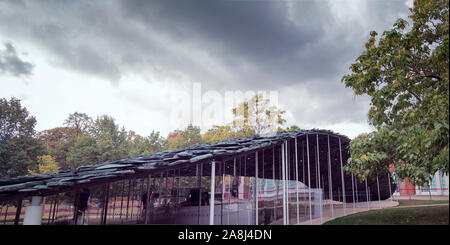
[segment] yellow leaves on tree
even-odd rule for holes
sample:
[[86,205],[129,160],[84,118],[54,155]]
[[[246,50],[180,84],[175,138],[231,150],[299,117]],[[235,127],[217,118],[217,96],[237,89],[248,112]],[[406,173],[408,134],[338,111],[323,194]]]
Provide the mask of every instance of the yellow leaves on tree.
[[28,170],[29,174],[33,175],[42,174],[51,174],[57,172],[60,168],[58,164],[52,156],[48,155],[37,156],[38,160],[38,169],[36,170]]

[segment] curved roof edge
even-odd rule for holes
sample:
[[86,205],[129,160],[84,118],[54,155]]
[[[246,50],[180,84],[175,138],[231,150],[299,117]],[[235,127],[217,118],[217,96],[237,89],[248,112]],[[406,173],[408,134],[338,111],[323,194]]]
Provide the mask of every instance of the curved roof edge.
[[323,134],[341,138],[346,142],[350,141],[349,137],[327,130],[313,129],[311,130],[283,131],[271,136],[261,136],[257,135],[249,137],[244,137],[232,139],[215,143],[202,144],[178,150],[158,152],[120,160],[100,163],[94,165],[84,166],[69,170],[64,170],[48,175],[43,174],[39,175],[28,175],[5,179],[0,179],[0,199],[6,199],[13,196],[48,195],[50,193],[62,192],[77,186],[82,186],[114,181],[126,178],[131,175],[144,175],[163,170],[206,161],[225,159],[233,155],[240,155],[249,153],[279,144],[283,141],[287,139],[305,135],[316,134]]

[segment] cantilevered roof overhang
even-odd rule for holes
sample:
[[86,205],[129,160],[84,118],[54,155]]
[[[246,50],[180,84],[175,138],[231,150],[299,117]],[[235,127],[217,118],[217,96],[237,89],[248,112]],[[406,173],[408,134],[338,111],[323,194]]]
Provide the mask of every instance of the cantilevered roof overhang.
[[116,161],[106,162],[88,166],[83,166],[70,170],[63,170],[53,174],[47,175],[29,175],[6,179],[0,179],[0,200],[9,200],[21,198],[28,196],[44,196],[69,191],[72,189],[96,185],[125,179],[142,177],[150,174],[200,163],[204,162],[219,161],[223,161],[235,157],[249,154],[253,152],[270,148],[281,144],[286,140],[306,135],[328,135],[334,137],[340,138],[342,142],[348,144],[351,140],[346,136],[327,130],[312,129],[314,130],[303,130],[284,132],[279,132],[275,135],[270,137],[256,136],[239,138],[210,144],[204,144],[174,151],[164,151]]

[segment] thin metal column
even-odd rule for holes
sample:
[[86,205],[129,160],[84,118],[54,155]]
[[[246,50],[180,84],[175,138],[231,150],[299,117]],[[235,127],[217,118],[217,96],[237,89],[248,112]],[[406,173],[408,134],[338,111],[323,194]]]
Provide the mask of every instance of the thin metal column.
[[297,225],[300,221],[299,214],[299,189],[298,172],[298,156],[297,141],[297,137],[296,135],[295,142],[295,162],[296,180],[296,199],[297,217]]
[[341,143],[341,139],[339,136],[339,145],[340,161],[341,171],[342,187],[343,203],[344,210],[344,214],[346,214],[346,203],[345,190],[345,186],[343,170],[342,155]]
[[112,216],[113,220],[115,220],[116,212],[115,214],[116,200],[117,194],[117,190],[115,190],[113,191],[114,195],[114,198],[113,209],[112,213],[113,211],[113,218]]
[[282,181],[283,191],[282,189],[283,197],[283,224],[286,225],[286,203],[285,180],[286,182],[285,177],[285,158],[284,153],[285,145],[284,141],[283,144],[281,146],[281,151],[280,151],[282,158]]
[[226,159],[224,162],[223,160],[221,164],[222,174],[222,195],[221,216],[221,225],[225,224],[224,223],[224,215],[223,208],[225,201],[224,203],[225,198],[226,186],[226,180],[225,176],[226,168]]
[[128,218],[129,206],[130,198],[131,190],[131,186],[132,182],[130,178],[128,185],[128,190],[127,195],[128,195],[127,200],[126,215],[126,219],[125,219],[127,222]]
[[309,203],[309,208],[310,220],[310,224],[312,224],[312,214],[311,197],[311,189],[310,172],[310,166],[309,149],[309,137],[310,136],[306,135],[307,154],[308,172],[308,185]]
[[366,199],[368,207],[368,210],[370,210],[369,196],[368,189],[367,180],[367,176],[365,180],[366,194]]
[[258,206],[258,172],[258,151],[256,151],[255,154],[255,181],[255,208],[256,212],[255,219],[256,222],[255,225],[258,225],[258,215],[259,211]]
[[201,199],[202,196],[201,187],[202,169],[203,163],[201,163],[196,165],[197,167],[197,171],[196,169],[197,175],[197,187],[199,190],[199,195],[197,216],[197,224],[200,225],[200,217]]
[[379,179],[377,174],[377,189],[378,193],[379,207],[381,210],[381,203],[380,196],[379,183]]
[[121,200],[120,213],[119,218],[121,221],[122,223],[122,219],[120,218],[122,218],[123,202],[124,193],[125,187],[125,181],[122,181],[122,187]]
[[22,200],[21,198],[18,202],[18,207],[17,205],[16,213],[14,221],[14,225],[18,225],[19,223],[20,216],[21,214],[22,204]]
[[149,174],[147,178],[148,179],[147,183],[147,187],[146,194],[147,192],[146,199],[146,207],[144,207],[145,211],[144,224],[147,224],[148,222],[149,211],[151,194],[150,192],[151,188],[151,174]]
[[104,202],[104,209],[103,213],[102,222],[101,224],[105,225],[107,220],[108,205],[109,195],[109,190],[110,184],[106,184],[106,190]]
[[330,139],[329,135],[327,135],[328,147],[328,168],[329,186],[329,196],[331,200],[330,211],[331,209],[331,216],[334,217],[334,211],[333,202],[334,204],[332,189],[332,181],[331,164],[330,147]]
[[388,179],[389,189],[390,197],[389,197],[392,201],[392,196],[391,185],[390,176],[390,172],[387,173]]
[[[233,177],[231,178],[230,185],[230,193],[232,193],[232,189],[231,189],[232,187],[234,185],[232,185],[235,180],[236,176],[236,157],[234,158],[233,169]],[[237,203],[236,198],[234,198],[233,203],[234,206]],[[239,217],[238,215],[236,220],[235,218],[236,223],[238,221]],[[236,225],[235,223],[234,225]]]
[[353,173],[351,174],[352,186],[352,195],[353,207],[353,211],[355,211],[355,203],[356,205],[355,201],[355,197],[354,186],[354,182]]
[[288,140],[286,140],[285,151],[285,161],[286,167],[285,165],[286,171],[285,170],[286,180],[286,220],[288,226],[290,223],[289,204],[289,192],[290,174],[290,168],[288,150]]
[[358,205],[359,203],[359,199],[358,201],[359,196],[358,187],[358,179],[355,175],[355,182],[356,196],[356,201],[358,207],[360,205]]
[[[303,182],[304,186],[306,186],[305,175],[305,157],[304,152],[305,154],[304,149],[304,143],[302,140],[302,174],[303,176],[302,181],[303,179],[302,184]],[[307,212],[307,207],[308,206],[304,205],[305,209],[305,217]],[[305,188],[303,187],[302,193],[304,193]]]
[[228,203],[227,220],[227,225],[230,225],[230,218],[231,202],[231,186],[232,188],[231,183],[231,175],[230,173],[228,180],[229,180],[228,183]]
[[[50,224],[51,215],[52,211],[53,201],[55,200],[51,200],[50,204],[48,217],[47,224]],[[1,207],[0,209],[0,216],[1,214]],[[45,201],[44,204],[45,206]]]
[[[319,143],[318,134],[316,134],[316,139],[317,157],[317,163],[318,171],[317,169],[318,177],[319,189],[321,192],[322,194],[321,185],[321,181],[320,164],[320,158],[319,153],[320,155],[319,147]],[[320,216],[321,225],[323,220],[322,200],[322,196],[324,195],[321,195],[320,209],[319,208]]]
[[215,162],[213,159],[211,166],[211,188],[210,207],[210,219],[209,223],[210,225],[214,225],[214,210],[215,192]]
[[274,206],[274,221],[278,220],[277,219],[277,214],[276,209],[277,211],[278,197],[278,186],[277,182],[275,178],[275,148],[273,145],[272,150],[272,169],[273,183],[275,188],[276,186],[276,194]]
[[55,215],[57,206],[57,202],[58,202],[57,198],[57,194],[56,194],[54,203],[52,217],[52,222],[50,223],[54,224]]

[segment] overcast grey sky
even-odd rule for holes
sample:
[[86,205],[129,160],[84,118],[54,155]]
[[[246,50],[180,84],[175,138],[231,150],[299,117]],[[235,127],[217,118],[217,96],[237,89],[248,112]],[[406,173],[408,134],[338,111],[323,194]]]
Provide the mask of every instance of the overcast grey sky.
[[362,51],[372,29],[380,33],[392,26],[396,19],[408,17],[411,0],[292,0],[286,1],[278,0],[178,1],[160,0],[140,1],[134,0],[120,1],[0,0],[0,98],[17,97],[38,120],[37,129],[41,130],[60,126],[68,115],[76,111],[84,112],[93,117],[108,113],[127,129],[146,135],[153,130],[160,131],[165,136],[173,129],[186,127],[181,123],[168,121],[170,110],[179,105],[169,102],[168,97],[173,90],[188,90],[191,83],[200,83],[203,90],[232,91],[238,90],[279,91],[279,107],[287,111],[287,125],[295,124],[303,128],[318,128],[329,129],[352,137],[371,130],[367,123],[368,97],[354,97],[353,91],[340,82],[342,76],[349,73],[348,68]]

